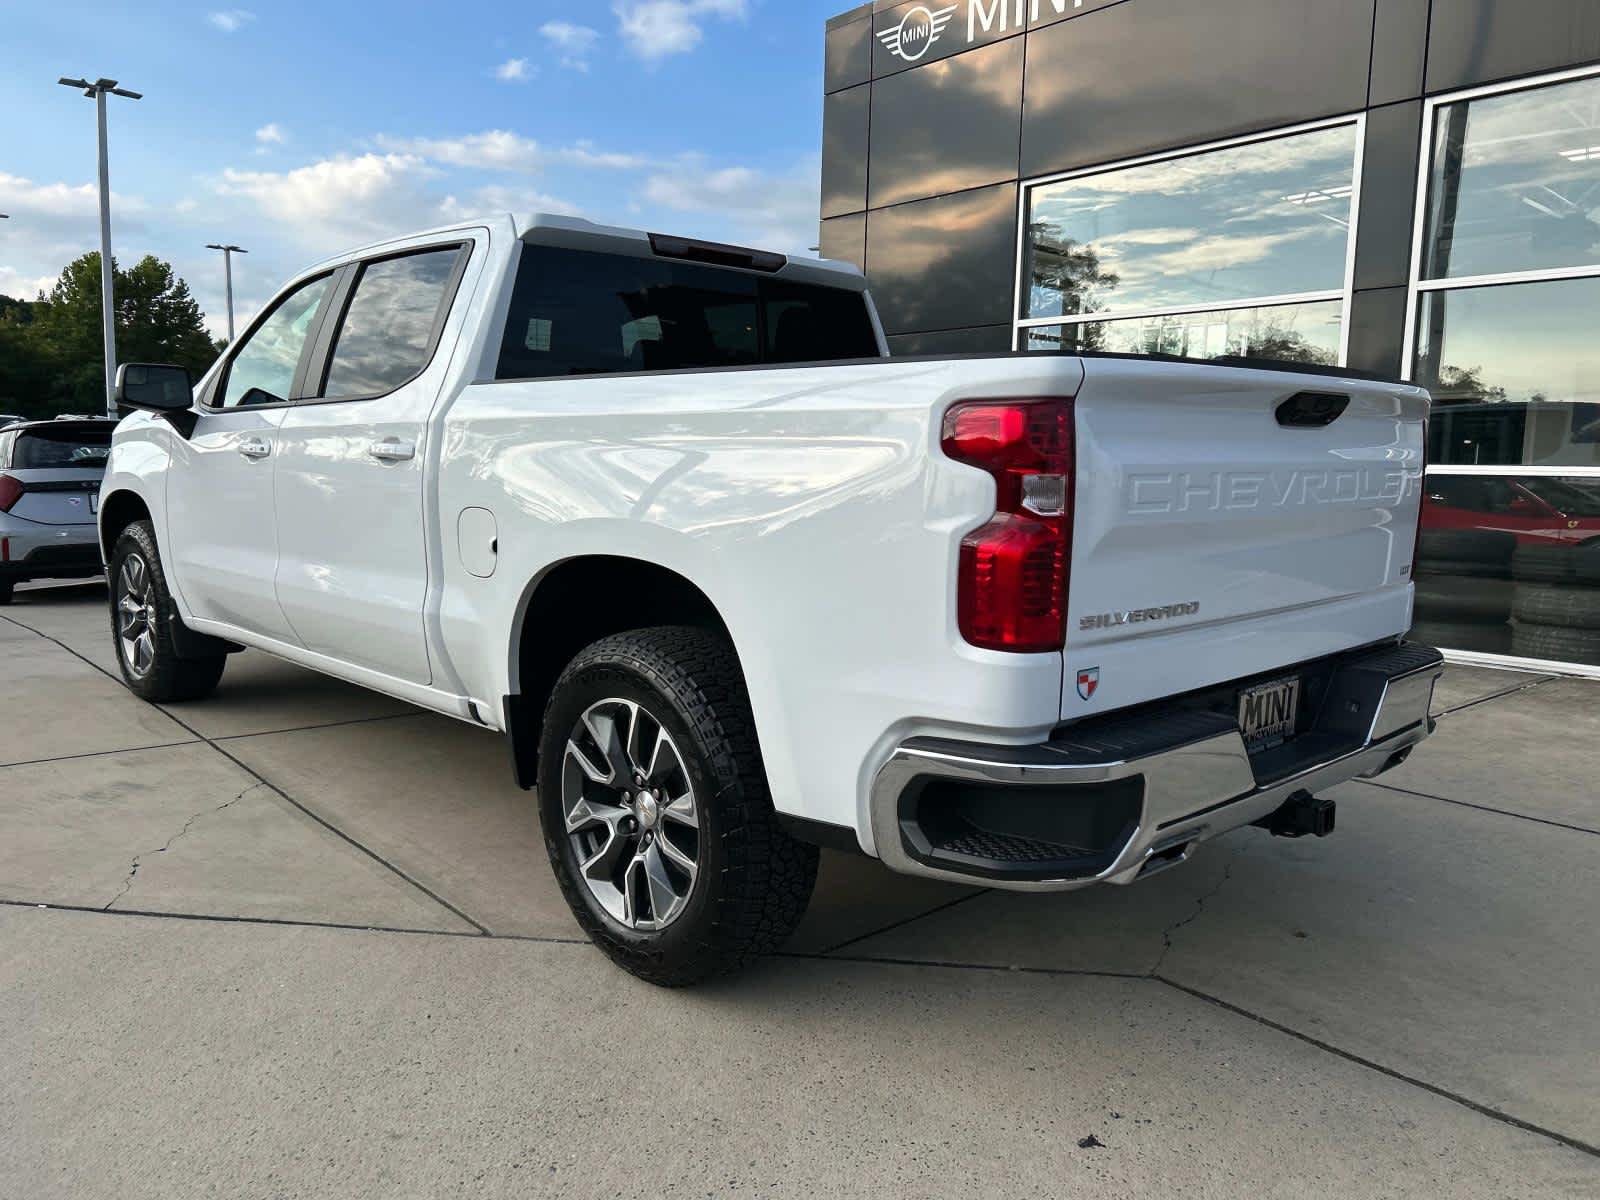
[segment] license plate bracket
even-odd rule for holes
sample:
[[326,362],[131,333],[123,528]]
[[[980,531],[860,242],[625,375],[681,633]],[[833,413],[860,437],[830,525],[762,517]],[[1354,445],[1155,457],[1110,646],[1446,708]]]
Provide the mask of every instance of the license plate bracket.
[[1241,689],[1239,693],[1238,724],[1248,752],[1253,753],[1280,745],[1295,734],[1301,690],[1300,677],[1289,677]]

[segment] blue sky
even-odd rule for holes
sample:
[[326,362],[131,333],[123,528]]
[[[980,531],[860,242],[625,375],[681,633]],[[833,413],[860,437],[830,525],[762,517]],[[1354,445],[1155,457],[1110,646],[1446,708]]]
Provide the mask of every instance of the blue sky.
[[485,212],[569,211],[601,220],[795,251],[816,243],[824,19],[850,5],[809,0],[554,0],[355,3],[245,0],[238,5],[0,0],[0,213],[0,293],[29,297],[75,255],[98,245],[93,103],[54,82],[58,76],[111,77],[146,96],[139,102],[110,99],[114,252],[123,263],[154,251],[187,278],[215,331],[223,328],[221,260],[205,243],[231,240],[252,252],[235,260],[236,311],[242,317],[264,302],[287,275],[323,255],[378,237]]

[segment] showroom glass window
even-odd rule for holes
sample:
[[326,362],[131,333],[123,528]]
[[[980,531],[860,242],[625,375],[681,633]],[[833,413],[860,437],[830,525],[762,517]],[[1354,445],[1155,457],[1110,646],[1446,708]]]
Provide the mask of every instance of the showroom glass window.
[[1333,366],[1343,359],[1361,121],[1354,120],[1124,165],[1115,165],[1031,184],[1025,191],[1018,343],[1022,349],[1165,353],[1205,359],[1233,354]]
[[1433,394],[1417,603],[1418,635],[1453,648],[1525,658],[1600,666],[1600,78],[1594,71],[1478,90],[1432,102],[1425,121],[1424,172],[1412,295],[1409,376]]

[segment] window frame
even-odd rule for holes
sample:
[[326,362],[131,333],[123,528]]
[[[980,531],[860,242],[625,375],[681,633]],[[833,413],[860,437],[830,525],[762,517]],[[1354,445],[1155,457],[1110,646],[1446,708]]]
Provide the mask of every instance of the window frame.
[[[1116,320],[1167,317],[1334,301],[1341,302],[1341,323],[1337,366],[1347,367],[1354,291],[1356,251],[1364,170],[1367,112],[1363,110],[1327,118],[1021,180],[1018,189],[1017,232],[1012,319],[1012,351],[1022,352],[1029,328],[1103,323]],[[1296,136],[1346,126],[1355,132],[1350,205],[1342,286],[1338,288],[1203,303],[1109,310],[1097,313],[1023,318],[1028,210],[1033,190],[1041,186]]]
[[[1402,351],[1401,380],[1414,381],[1418,320],[1424,295],[1528,283],[1555,282],[1600,277],[1600,262],[1579,266],[1536,269],[1434,279],[1423,279],[1425,242],[1433,176],[1436,121],[1440,108],[1517,92],[1531,91],[1600,76],[1600,63],[1583,67],[1545,73],[1426,97],[1423,106]],[[1466,469],[1485,474],[1571,475],[1596,468],[1484,467],[1471,466]],[[1453,473],[1455,467],[1429,464],[1428,472]]]
[[[466,231],[439,242],[401,248],[377,250],[309,272],[285,285],[266,305],[227,352],[224,363],[198,402],[204,412],[266,411],[297,406],[380,399],[412,383],[429,369],[436,357],[444,328],[454,307],[477,241]],[[458,253],[430,331],[426,358],[416,373],[387,391],[355,396],[322,397],[335,342],[363,268],[370,263],[453,248]],[[251,405],[224,406],[215,401],[226,393],[227,382],[237,355],[283,300],[309,283],[325,278],[332,280],[314,316],[291,385],[291,396],[281,401]]]

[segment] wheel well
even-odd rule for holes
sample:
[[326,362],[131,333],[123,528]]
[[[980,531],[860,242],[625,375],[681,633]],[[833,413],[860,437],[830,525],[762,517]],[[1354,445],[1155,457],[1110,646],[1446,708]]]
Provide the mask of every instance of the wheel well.
[[540,728],[546,703],[563,668],[586,646],[603,637],[628,630],[663,625],[686,625],[709,629],[733,644],[726,626],[712,601],[690,580],[662,566],[641,560],[610,556],[590,556],[568,560],[554,567],[540,580],[528,602],[512,648],[516,695],[510,699],[507,720],[520,785],[533,787]]
[[132,491],[116,491],[106,498],[101,506],[100,531],[103,560],[109,565],[115,545],[123,530],[136,521],[150,519],[150,512],[142,498]]

